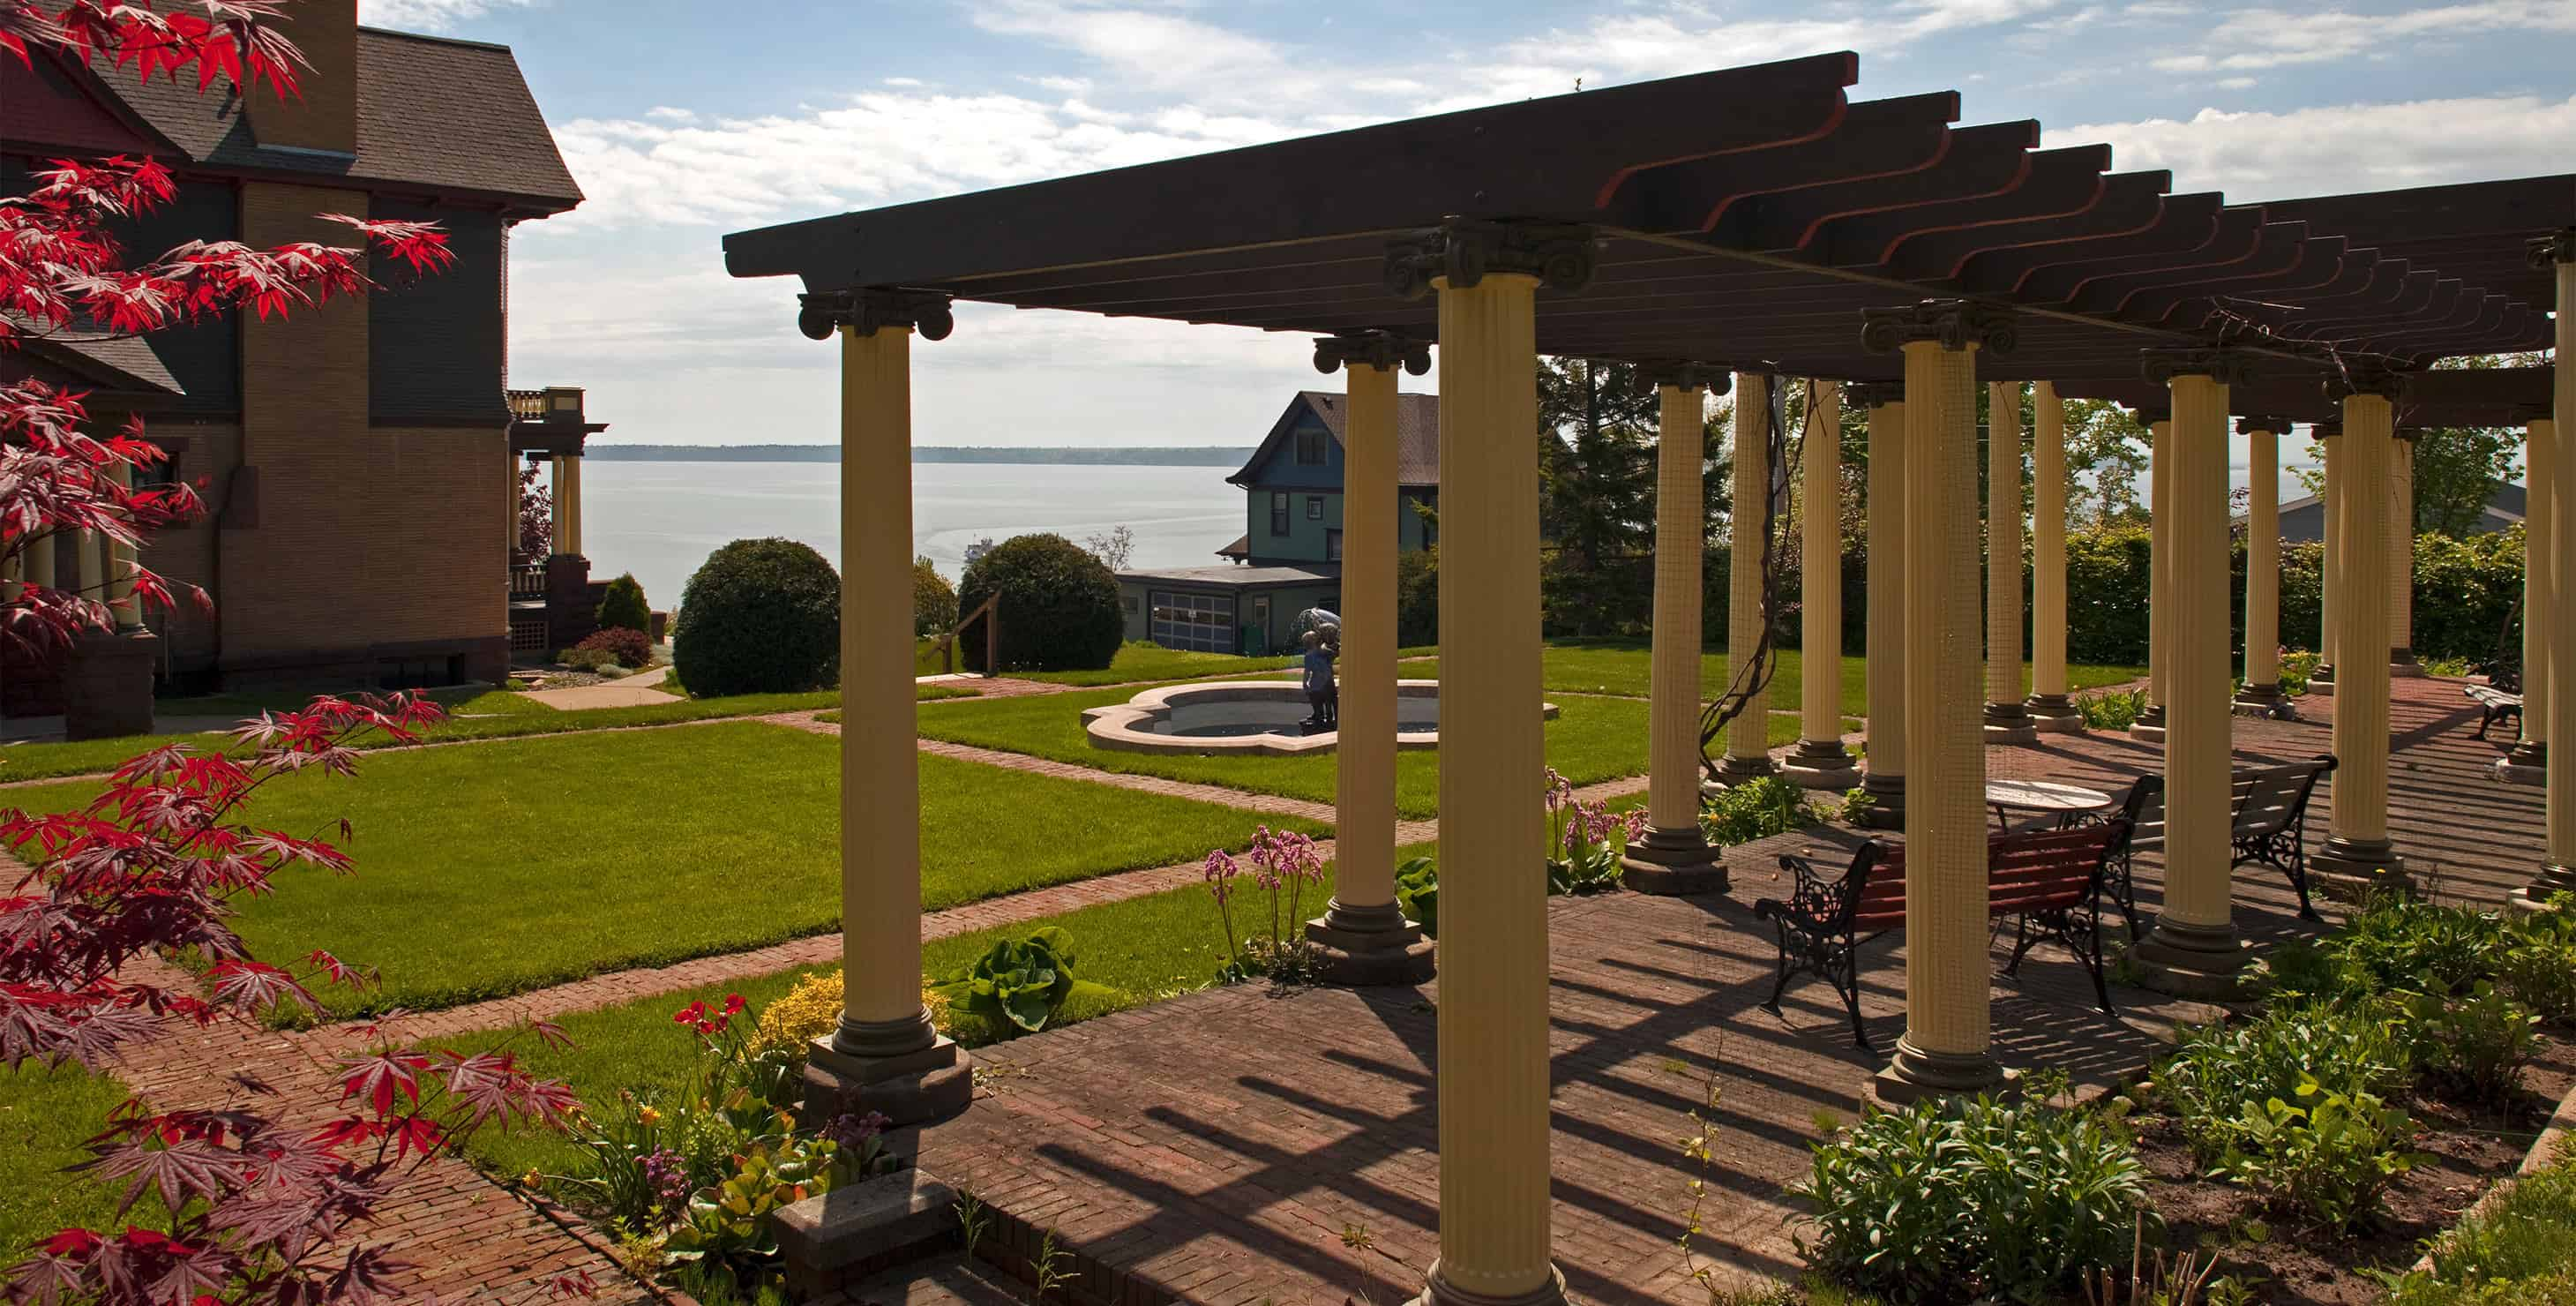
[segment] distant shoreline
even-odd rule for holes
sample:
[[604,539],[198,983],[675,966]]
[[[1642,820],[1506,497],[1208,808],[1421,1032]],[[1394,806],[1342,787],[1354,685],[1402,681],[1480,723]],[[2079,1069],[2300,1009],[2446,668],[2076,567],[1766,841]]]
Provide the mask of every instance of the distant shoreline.
[[[912,450],[915,463],[1051,465],[1098,465],[1239,467],[1250,458],[1253,448],[1228,446],[1105,446],[961,447],[917,446]],[[625,461],[754,462],[840,462],[838,445],[707,445],[617,444],[591,443],[585,454],[592,460]]]

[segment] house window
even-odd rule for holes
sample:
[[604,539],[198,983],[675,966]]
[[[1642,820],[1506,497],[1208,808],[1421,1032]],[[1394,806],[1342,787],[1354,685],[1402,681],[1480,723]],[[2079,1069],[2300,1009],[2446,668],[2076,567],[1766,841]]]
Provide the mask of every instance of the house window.
[[1296,439],[1296,462],[1300,465],[1319,466],[1326,463],[1326,433],[1319,429],[1308,428],[1298,431]]
[[1325,534],[1326,561],[1337,562],[1342,561],[1342,531],[1328,529]]
[[1285,491],[1272,491],[1270,505],[1271,527],[1270,533],[1275,536],[1284,536],[1290,533],[1289,508],[1290,495]]
[[1323,519],[1324,513],[1324,500],[1322,496],[1307,496],[1305,516],[1308,520],[1319,521]]
[[1151,609],[1151,637],[1156,644],[1175,649],[1227,653],[1235,652],[1238,640],[1234,628],[1234,600],[1232,596],[1156,590],[1150,592],[1148,598]]

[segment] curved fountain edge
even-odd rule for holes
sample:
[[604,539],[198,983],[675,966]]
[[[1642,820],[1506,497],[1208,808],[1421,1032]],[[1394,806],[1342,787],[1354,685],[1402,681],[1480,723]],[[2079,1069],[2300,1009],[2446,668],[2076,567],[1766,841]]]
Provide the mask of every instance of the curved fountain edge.
[[[1138,727],[1167,717],[1173,707],[1184,704],[1272,698],[1301,694],[1294,680],[1275,679],[1251,681],[1186,682],[1141,691],[1126,703],[1084,709],[1081,713],[1090,745],[1108,751],[1209,756],[1303,756],[1333,752],[1338,742],[1337,731],[1302,737],[1271,732],[1257,735],[1186,737],[1159,734]],[[1403,750],[1437,749],[1438,731],[1398,732],[1397,747]],[[1439,680],[1406,679],[1397,681],[1398,697],[1435,697],[1439,691]],[[1543,719],[1554,719],[1560,710],[1554,703],[1542,703]]]

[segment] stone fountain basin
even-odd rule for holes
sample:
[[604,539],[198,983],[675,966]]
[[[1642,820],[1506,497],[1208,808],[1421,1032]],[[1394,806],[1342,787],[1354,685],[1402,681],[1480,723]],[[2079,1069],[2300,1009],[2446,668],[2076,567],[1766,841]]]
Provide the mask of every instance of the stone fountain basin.
[[[1303,756],[1334,752],[1339,738],[1334,730],[1307,733],[1300,725],[1311,709],[1299,682],[1293,680],[1199,682],[1141,691],[1125,704],[1086,709],[1083,713],[1090,745],[1107,750],[1216,756]],[[1398,749],[1432,749],[1438,746],[1439,681],[1404,680],[1397,682]],[[1543,716],[1553,719],[1559,712],[1555,704],[1543,704]]]

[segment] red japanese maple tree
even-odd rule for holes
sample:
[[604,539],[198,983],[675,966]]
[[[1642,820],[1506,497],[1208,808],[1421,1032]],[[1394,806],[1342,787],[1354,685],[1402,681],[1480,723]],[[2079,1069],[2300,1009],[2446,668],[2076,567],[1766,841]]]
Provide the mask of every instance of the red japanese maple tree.
[[[313,952],[291,970],[254,957],[230,923],[236,899],[263,894],[288,871],[346,872],[350,860],[329,843],[248,825],[246,804],[269,780],[310,770],[350,774],[363,735],[408,740],[440,710],[416,694],[316,700],[305,711],[264,715],[236,731],[230,751],[172,744],[128,761],[87,808],[67,813],[0,812],[0,839],[35,869],[0,876],[0,1065],[104,1061],[180,1025],[261,1019],[282,1007],[321,1012],[314,988],[372,978],[327,953]],[[528,1074],[507,1045],[473,1053],[405,1047],[375,1028],[340,1068],[340,1101],[301,1112],[304,1124],[242,1109],[161,1111],[128,1102],[92,1142],[91,1174],[126,1183],[122,1230],[64,1229],[0,1282],[0,1299],[123,1304],[369,1300],[382,1295],[398,1248],[352,1236],[376,1211],[404,1167],[453,1150],[474,1130],[494,1122],[561,1123],[577,1105],[565,1085]],[[27,195],[0,198],[0,359],[34,341],[82,342],[137,335],[211,314],[247,311],[264,318],[365,290],[368,244],[421,274],[452,260],[435,225],[329,216],[354,230],[359,246],[196,241],[136,262],[113,236],[115,224],[172,199],[174,179],[157,160],[53,161]],[[21,576],[34,542],[86,532],[130,547],[202,510],[187,485],[131,488],[131,471],[163,459],[136,421],[109,435],[91,432],[82,394],[28,380],[0,383],[0,577],[0,637],[41,653],[114,622],[105,594],[57,588],[53,576]],[[291,97],[303,58],[276,28],[277,6],[243,0],[155,8],[146,0],[0,0],[0,59],[60,59]],[[123,578],[136,602],[164,607],[196,587],[175,586],[137,564]],[[164,956],[197,962],[202,979],[165,964]],[[556,1289],[587,1294],[579,1275]]]

